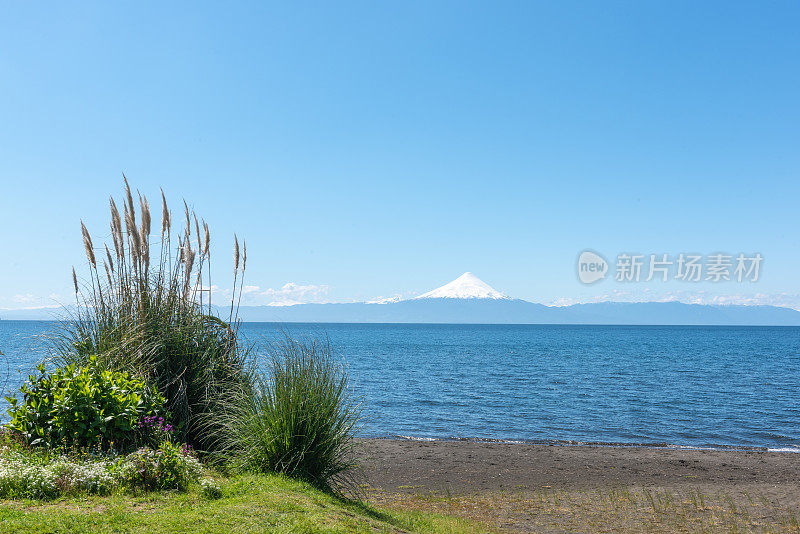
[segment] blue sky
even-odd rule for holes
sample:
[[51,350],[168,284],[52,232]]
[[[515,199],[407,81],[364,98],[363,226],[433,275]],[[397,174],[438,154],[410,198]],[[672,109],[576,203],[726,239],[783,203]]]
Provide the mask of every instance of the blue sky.
[[[366,2],[208,3],[102,2],[5,3],[0,25],[0,309],[45,305],[70,300],[70,266],[83,267],[79,219],[99,238],[107,235],[107,196],[121,194],[121,172],[154,202],[162,185],[174,209],[184,197],[211,225],[215,247],[214,274],[229,272],[233,232],[248,239],[248,303],[363,300],[419,294],[470,271],[508,295],[540,302],[671,299],[800,305],[797,271],[800,264],[800,103],[800,6],[793,2]],[[611,278],[587,287],[576,276],[576,258],[583,249],[597,250],[613,263],[619,253],[760,253],[765,260],[757,283],[616,282]],[[223,289],[231,283],[219,275],[214,282]]]

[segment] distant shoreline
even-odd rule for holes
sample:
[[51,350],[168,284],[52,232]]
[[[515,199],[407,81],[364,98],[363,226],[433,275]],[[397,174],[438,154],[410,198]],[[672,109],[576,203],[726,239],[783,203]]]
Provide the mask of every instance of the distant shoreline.
[[[353,303],[312,303],[281,306],[242,306],[238,308],[238,319],[249,322],[303,323],[416,324],[589,325],[674,325],[678,326],[701,325],[705,326],[726,325],[800,326],[800,311],[789,307],[769,305],[739,305],[691,304],[674,301],[668,302],[605,302],[552,306],[516,299],[472,298],[425,298],[382,303],[357,302]],[[13,319],[45,319],[76,306],[40,309],[16,310],[0,309],[0,318]],[[214,305],[213,310],[222,317],[226,317],[229,311]]]
[[601,448],[640,449],[702,451],[759,452],[800,454],[800,446],[771,447],[767,446],[715,444],[701,445],[689,445],[655,442],[613,442],[565,440],[498,438],[464,437],[435,437],[402,435],[368,436],[358,437],[363,441],[380,440],[390,440],[416,442],[472,443],[481,444],[497,444],[566,447],[592,447]]
[[[689,327],[749,328],[800,328],[800,324],[718,324],[710,323],[706,324],[696,323],[677,324],[645,323],[520,323],[516,322],[504,323],[439,322],[386,322],[364,321],[279,321],[241,321],[242,324],[263,325],[341,325],[374,326],[452,326],[496,327],[503,326],[528,327],[532,326],[543,327],[668,327],[674,327],[678,328]],[[61,322],[66,320],[59,318],[17,318],[7,319],[0,317],[0,322],[26,322],[49,323]]]

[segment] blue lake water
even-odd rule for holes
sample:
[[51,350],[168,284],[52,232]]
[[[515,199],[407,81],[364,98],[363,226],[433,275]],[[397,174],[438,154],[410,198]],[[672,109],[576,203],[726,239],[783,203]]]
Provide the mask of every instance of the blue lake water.
[[[339,358],[347,364],[356,393],[363,396],[365,424],[362,434],[370,436],[408,436],[420,438],[483,438],[515,440],[720,447],[800,448],[800,327],[712,327],[497,325],[450,325],[300,324],[245,323],[241,329],[248,339],[260,344],[281,338],[285,330],[293,336],[328,336]],[[42,343],[35,338],[53,328],[51,323],[0,320],[0,351],[5,352],[8,369],[0,368],[0,374],[9,387],[17,387],[42,354]]]

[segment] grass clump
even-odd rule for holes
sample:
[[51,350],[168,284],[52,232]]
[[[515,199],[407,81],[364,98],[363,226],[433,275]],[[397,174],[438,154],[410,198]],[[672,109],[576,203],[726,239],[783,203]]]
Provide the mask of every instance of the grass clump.
[[329,343],[320,343],[315,340],[298,341],[288,338],[273,347],[270,364],[265,374],[258,377],[250,394],[232,400],[224,419],[225,427],[221,437],[221,447],[226,453],[228,459],[248,469],[263,473],[276,472],[305,480],[321,488],[336,490],[348,482],[347,471],[354,467],[353,450],[353,436],[359,422],[360,407],[351,394],[345,369],[334,361]]
[[[88,229],[82,224],[83,242],[89,265],[89,282],[81,286],[73,268],[77,308],[72,320],[66,321],[56,338],[57,364],[83,366],[94,358],[103,368],[127,371],[146,380],[165,398],[165,406],[181,440],[201,451],[210,449],[221,395],[232,390],[245,391],[251,383],[249,350],[239,342],[237,311],[246,263],[246,248],[240,253],[238,239],[235,239],[234,266],[234,285],[227,320],[221,320],[211,302],[210,279],[211,239],[208,225],[184,204],[184,225],[173,244],[172,216],[162,191],[162,216],[160,238],[151,238],[151,215],[147,198],[138,193],[138,212],[127,179],[121,215],[114,199],[110,199],[110,226],[112,246],[95,247]],[[151,259],[151,247],[157,247],[160,253]]]

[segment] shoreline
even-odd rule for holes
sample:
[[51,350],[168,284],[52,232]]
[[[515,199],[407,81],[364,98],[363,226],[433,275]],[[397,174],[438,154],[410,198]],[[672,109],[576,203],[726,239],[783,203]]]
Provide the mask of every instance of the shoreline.
[[375,505],[404,510],[433,511],[467,518],[487,525],[487,531],[532,532],[685,532],[794,531],[800,523],[800,455],[760,450],[706,450],[657,447],[618,447],[465,441],[419,441],[395,439],[367,439],[358,441],[360,467],[357,476],[366,499]]
[[719,450],[654,447],[615,447],[588,445],[565,445],[454,440],[422,441],[399,439],[357,439],[359,475],[370,487],[391,492],[420,493],[471,493],[489,491],[527,490],[548,487],[566,489],[615,487],[619,486],[656,487],[702,486],[721,490],[735,488],[741,485],[764,485],[776,488],[785,487],[800,502],[800,454],[763,450]]
[[661,442],[614,442],[565,440],[498,438],[464,437],[433,437],[393,434],[386,436],[378,436],[370,435],[356,437],[360,441],[384,440],[389,441],[404,441],[425,443],[436,442],[487,443],[518,445],[535,445],[559,447],[586,447],[636,449],[717,451],[786,453],[793,454],[800,453],[800,446],[793,445],[779,446],[737,445],[716,444],[698,445],[686,445]]

